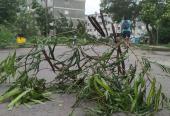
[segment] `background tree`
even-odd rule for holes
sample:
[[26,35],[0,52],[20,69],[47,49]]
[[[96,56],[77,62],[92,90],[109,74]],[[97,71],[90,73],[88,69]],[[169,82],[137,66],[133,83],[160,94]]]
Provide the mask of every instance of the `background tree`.
[[108,13],[110,13],[114,15],[114,20],[120,21],[124,16],[126,16],[133,20],[139,15],[140,8],[137,2],[133,0],[103,0],[101,4],[101,6],[102,10],[103,10]]
[[41,35],[47,36],[49,34],[50,30],[50,29],[53,27],[49,24],[53,22],[53,16],[49,9],[51,8],[46,8],[44,7],[35,0],[32,2],[32,9],[36,10],[35,11],[36,18],[37,24],[41,33]]
[[25,0],[21,0],[20,3],[20,9],[18,13],[18,15],[16,19],[15,25],[16,27],[15,31],[18,33],[22,33],[28,38],[33,37],[31,36],[36,36],[38,32],[37,26],[36,25],[37,23],[35,18],[35,14],[33,10],[31,8],[31,4],[27,3],[27,1]]
[[17,13],[19,9],[19,0],[0,0],[0,24],[11,23],[15,22],[17,15]]
[[161,19],[159,29],[159,42],[165,44],[170,43],[170,0],[167,0],[165,6],[166,4],[165,9],[165,11],[162,16]]
[[[150,36],[149,41],[150,44],[153,44],[156,38],[156,23],[158,19],[158,18],[155,11],[156,11],[156,4],[151,2],[145,1],[143,1],[141,5],[142,7],[141,14],[141,18],[144,22],[146,24],[146,28],[149,35]],[[150,27],[152,28],[149,28]]]
[[163,14],[167,11],[165,11],[166,6],[163,4],[159,3],[159,0],[143,0],[140,5],[141,5],[141,11],[140,13],[142,21],[146,24],[146,28],[150,37],[149,39],[149,43],[151,44],[155,44],[158,37],[157,38],[158,32],[159,27],[160,29],[160,23],[162,19]]
[[[65,32],[73,31],[74,30],[73,23],[74,22],[70,19],[66,19],[68,18],[61,13],[58,14],[60,14],[58,18],[55,19],[54,29],[55,29],[56,34],[62,33]],[[73,32],[72,33],[68,33],[68,35],[73,34],[75,33]]]
[[21,13],[20,11],[20,15],[18,15],[16,22],[15,26],[16,24],[16,30],[18,33],[22,33],[27,37],[36,36],[38,33],[38,29],[36,25],[37,23],[34,16],[34,12],[33,14],[30,10],[30,12],[23,12]]

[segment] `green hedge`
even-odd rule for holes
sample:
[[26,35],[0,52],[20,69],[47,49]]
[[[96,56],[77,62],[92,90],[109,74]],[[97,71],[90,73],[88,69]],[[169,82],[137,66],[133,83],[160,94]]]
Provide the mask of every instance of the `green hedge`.
[[0,48],[5,48],[6,47],[12,43],[16,42],[15,41],[15,34],[14,34],[8,29],[4,26],[1,25],[0,28]]

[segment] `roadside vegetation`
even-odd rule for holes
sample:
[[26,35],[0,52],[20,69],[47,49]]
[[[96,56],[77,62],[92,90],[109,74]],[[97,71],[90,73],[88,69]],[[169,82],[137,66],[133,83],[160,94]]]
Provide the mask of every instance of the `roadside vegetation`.
[[[74,44],[68,45],[71,50],[59,56],[54,55],[57,50],[55,48],[58,44],[58,39],[64,36],[62,33],[62,36],[57,34],[55,38],[36,39],[36,47],[32,48],[29,53],[21,56],[16,56],[16,52],[1,62],[0,69],[0,76],[1,74],[0,82],[3,83],[7,81],[11,82],[9,89],[7,89],[5,93],[0,96],[0,102],[10,102],[8,106],[9,109],[12,109],[13,107],[17,107],[21,104],[23,104],[30,108],[32,104],[38,103],[43,104],[45,101],[50,100],[50,94],[57,91],[65,93],[71,93],[73,92],[77,94],[77,100],[73,106],[73,112],[69,115],[72,115],[77,106],[84,100],[92,101],[96,103],[96,108],[89,108],[88,113],[99,116],[109,116],[116,112],[128,112],[132,114],[139,114],[144,115],[151,114],[155,113],[164,108],[167,108],[169,104],[169,100],[166,96],[162,91],[162,87],[150,73],[151,68],[151,64],[147,59],[143,58],[138,58],[135,54],[130,48],[130,50],[136,58],[136,63],[127,65],[125,65],[125,61],[127,58],[127,50],[122,51],[121,46],[125,41],[118,41],[111,37],[109,38],[114,40],[116,44],[114,46],[104,41],[97,41],[98,44],[99,42],[108,46],[108,51],[102,54],[97,53],[92,46],[89,50],[95,53],[92,55],[88,54],[87,50],[83,49],[83,45],[79,43],[80,44]],[[50,68],[55,75],[55,79],[47,83],[46,80],[37,78],[37,75],[40,71],[45,70],[40,67],[40,65],[43,61],[47,62]],[[104,39],[109,37],[104,32],[99,25],[96,28]],[[93,17],[89,17],[92,23],[96,25],[98,24]],[[113,28],[113,37],[116,38],[115,33]],[[93,44],[95,47],[95,40]],[[167,67],[161,66],[165,69]],[[64,37],[68,39],[68,36]],[[75,90],[79,89],[79,91]],[[66,33],[69,34],[70,32]]]
[[[12,12],[11,16],[15,18],[5,16],[0,18],[0,24],[3,24],[0,29],[0,41],[5,44],[2,48],[7,46],[8,42],[11,43],[15,34],[24,32],[25,35],[28,41],[27,42],[34,45],[29,52],[23,55],[17,56],[15,52],[2,61],[0,63],[0,84],[9,83],[10,85],[8,89],[0,96],[0,103],[9,102],[8,109],[12,110],[13,108],[23,104],[29,108],[33,104],[42,104],[47,101],[51,100],[50,95],[57,92],[68,93],[74,93],[77,95],[77,99],[73,107],[73,111],[69,115],[73,115],[76,108],[83,100],[92,101],[96,104],[95,108],[88,108],[89,115],[104,116],[111,116],[113,113],[120,112],[130,113],[136,115],[148,115],[153,114],[161,110],[169,107],[170,99],[163,93],[161,84],[157,83],[156,79],[151,73],[151,64],[156,62],[151,62],[147,59],[138,57],[131,48],[124,50],[121,46],[126,43],[122,40],[118,41],[113,26],[113,35],[107,35],[107,28],[102,29],[102,28],[94,17],[88,17],[91,23],[101,36],[101,38],[97,39],[87,34],[85,28],[85,24],[80,21],[76,27],[73,26],[73,22],[67,19],[61,14],[60,18],[55,20],[58,24],[50,25],[54,20],[48,11],[36,2],[32,6],[35,12],[27,12],[27,9],[24,9],[26,4],[20,1],[20,5],[23,5],[23,9],[21,9],[19,16]],[[39,72],[47,69],[47,67],[43,68],[40,65],[44,62],[48,63],[51,73],[55,74],[55,79],[47,83],[45,79],[39,79],[37,75]],[[69,51],[58,56],[54,53],[61,51],[57,51],[56,46],[63,44],[69,47]],[[107,51],[101,54],[95,51],[95,45],[105,45],[108,49]],[[131,64],[127,64],[128,52],[131,52],[134,56],[136,60]],[[169,73],[170,69],[157,63],[163,71]],[[50,29],[55,28],[56,32],[50,36]],[[105,26],[105,20],[102,16],[102,11],[101,16],[104,28]],[[87,45],[93,46],[88,49],[83,48]],[[10,22],[15,22],[13,26],[9,25]],[[19,1],[12,1],[17,4]],[[33,17],[36,12],[37,17]],[[36,26],[32,26],[32,24],[36,24]],[[3,5],[0,0],[0,5]],[[89,51],[94,54],[89,54]],[[47,20],[47,16],[50,18]],[[17,8],[16,12],[18,12]]]

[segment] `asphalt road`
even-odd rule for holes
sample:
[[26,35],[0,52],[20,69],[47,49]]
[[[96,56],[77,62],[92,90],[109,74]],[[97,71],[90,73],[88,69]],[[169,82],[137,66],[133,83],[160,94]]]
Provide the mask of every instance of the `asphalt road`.
[[[71,106],[73,105],[76,99],[75,95],[59,94],[53,95],[53,97],[55,101],[51,101],[47,102],[43,105],[39,104],[37,105],[33,105],[32,108],[28,109],[27,107],[23,106],[21,106],[10,111],[7,110],[7,103],[1,104],[0,105],[0,116],[68,116],[69,114],[72,110]],[[135,50],[134,49],[135,54],[140,58],[142,57],[146,57],[150,59],[151,61],[155,61],[168,66],[170,67],[170,52],[147,51]],[[152,71],[153,75],[156,75],[156,78],[158,82],[162,84],[163,87],[163,91],[167,94],[166,95],[170,97],[170,75],[160,70],[160,68],[154,65],[153,66]],[[51,70],[45,70],[47,71],[43,71],[38,74],[39,78],[44,78],[48,81],[50,81],[54,79],[54,75]],[[92,104],[91,103],[87,103],[85,102],[77,108],[75,112],[75,116],[85,116],[84,109],[85,107],[89,107],[87,106]],[[13,53],[14,49],[3,49],[5,50],[0,50],[0,61],[4,59],[8,56],[9,53]],[[59,55],[67,51],[69,51],[69,48],[65,46],[58,46],[57,45],[55,55]],[[21,48],[16,50],[17,56],[25,54],[29,52],[30,48],[26,49],[27,48]],[[129,62],[133,64],[135,60],[135,56],[129,50],[129,56],[126,62],[127,66]],[[108,50],[106,46],[98,46],[94,49],[100,54]],[[161,112],[156,114],[156,116],[170,116],[170,112],[165,110]],[[2,93],[7,87],[6,85],[0,85],[0,93]],[[41,67],[49,67],[47,63],[45,62],[41,64]],[[124,114],[120,113],[116,114],[113,115],[117,116],[125,116]],[[94,52],[88,51],[88,54],[94,54]],[[90,46],[86,46],[87,49]]]

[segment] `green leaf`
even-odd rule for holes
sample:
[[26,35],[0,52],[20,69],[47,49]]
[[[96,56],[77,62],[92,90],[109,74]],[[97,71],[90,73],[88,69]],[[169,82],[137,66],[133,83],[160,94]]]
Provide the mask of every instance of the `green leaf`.
[[29,89],[25,91],[20,94],[13,100],[11,102],[8,106],[9,109],[12,109],[20,99],[24,97],[27,93],[28,93],[33,89]]
[[153,97],[155,97],[155,89],[156,79],[154,78],[151,83],[151,87],[148,95],[146,101],[147,106],[151,106],[152,104]]
[[0,103],[10,98],[11,97],[12,97],[22,92],[23,91],[19,88],[17,87],[15,88],[11,89],[13,90],[8,91],[4,94],[0,96]]

